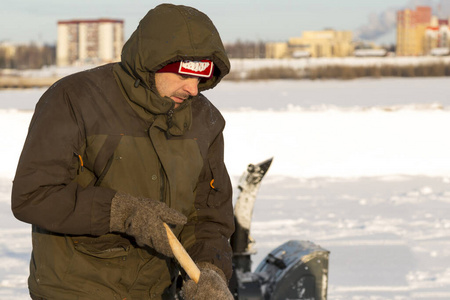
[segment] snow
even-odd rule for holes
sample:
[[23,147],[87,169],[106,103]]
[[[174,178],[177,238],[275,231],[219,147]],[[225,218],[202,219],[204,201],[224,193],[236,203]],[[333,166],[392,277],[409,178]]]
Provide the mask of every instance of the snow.
[[[450,202],[450,142],[445,134],[450,125],[449,79],[444,78],[362,79],[348,81],[287,81],[223,82],[216,88],[205,93],[223,113],[227,121],[225,132],[225,159],[235,187],[235,199],[238,193],[236,186],[238,179],[249,163],[257,163],[274,156],[273,163],[262,183],[255,206],[251,230],[258,252],[253,258],[253,269],[274,248],[291,239],[311,241],[330,251],[328,299],[378,300],[383,299],[450,299],[450,218],[447,213]],[[35,104],[44,89],[0,91],[0,154],[3,159],[0,167],[0,299],[28,299],[27,283],[28,267],[31,249],[30,226],[15,220],[10,211],[10,195],[12,180]]]

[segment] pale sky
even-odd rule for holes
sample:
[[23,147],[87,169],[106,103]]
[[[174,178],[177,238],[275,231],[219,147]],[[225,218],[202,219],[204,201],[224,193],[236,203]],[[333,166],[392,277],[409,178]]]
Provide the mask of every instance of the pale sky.
[[[430,4],[437,11],[438,4],[450,8],[450,0],[192,0],[178,1],[174,0],[170,3],[192,6],[206,13],[212,20],[218,29],[224,42],[233,42],[239,39],[243,41],[287,41],[289,37],[299,37],[304,30],[321,30],[327,28],[339,30],[350,30],[355,32],[355,36],[386,43],[393,43],[395,38],[395,12],[406,7],[413,8],[418,4]],[[0,41],[26,43],[31,41],[52,44],[56,43],[57,35],[57,22],[61,20],[109,18],[121,19],[125,20],[125,39],[127,39],[136,28],[140,19],[152,8],[157,5],[169,1],[137,0],[1,0],[0,19]]]

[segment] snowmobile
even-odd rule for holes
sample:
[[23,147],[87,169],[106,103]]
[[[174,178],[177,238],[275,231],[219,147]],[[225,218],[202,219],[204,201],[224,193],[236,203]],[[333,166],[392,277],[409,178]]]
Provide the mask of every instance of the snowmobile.
[[329,251],[324,249],[310,241],[292,240],[288,241],[271,251],[260,263],[252,273],[251,268],[252,264],[251,255],[256,255],[255,242],[250,235],[250,227],[256,196],[262,181],[272,162],[272,158],[257,164],[249,164],[239,181],[238,186],[240,192],[234,207],[235,223],[236,229],[230,240],[233,251],[233,275],[230,281],[230,290],[236,300],[327,300],[327,295]]
[[[255,165],[250,163],[239,181],[238,188],[240,192],[234,207],[235,231],[230,240],[233,253],[233,273],[230,281],[229,288],[235,300],[327,300],[327,295],[329,251],[309,241],[292,240],[288,241],[271,251],[256,268],[254,272],[251,271],[252,262],[251,255],[256,254],[254,246],[255,242],[250,235],[250,227],[256,196],[263,178],[267,172],[272,162],[272,158]],[[200,275],[200,271],[167,225],[169,241],[175,256],[184,271],[194,282],[198,282]],[[176,299],[184,299],[180,292],[182,278],[181,275],[178,279]]]

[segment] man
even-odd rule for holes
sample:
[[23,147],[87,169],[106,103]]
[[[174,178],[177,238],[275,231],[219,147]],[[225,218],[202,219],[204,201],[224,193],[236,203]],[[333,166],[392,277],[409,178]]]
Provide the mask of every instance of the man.
[[[233,299],[227,287],[231,274],[231,250],[228,240],[234,229],[231,198],[231,184],[223,160],[223,136],[224,120],[216,108],[199,92],[215,87],[229,71],[230,65],[217,30],[207,16],[194,8],[164,4],[149,11],[123,48],[121,62],[107,65],[66,77],[49,88],[38,102],[18,166],[12,190],[12,210],[18,219],[32,224],[33,249],[30,267],[29,288],[32,299],[170,299],[174,297],[180,272],[184,275],[182,293],[185,299]],[[168,223],[202,272],[198,284],[189,279],[178,266],[169,246],[163,222]]]

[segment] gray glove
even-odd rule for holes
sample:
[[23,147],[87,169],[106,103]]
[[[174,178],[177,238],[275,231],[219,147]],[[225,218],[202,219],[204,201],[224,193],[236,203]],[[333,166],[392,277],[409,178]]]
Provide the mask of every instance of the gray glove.
[[139,246],[148,246],[169,257],[174,257],[169,244],[165,228],[163,222],[176,225],[184,225],[187,220],[186,216],[175,210],[168,207],[165,203],[145,198],[137,198],[125,193],[117,192],[112,200],[110,218],[110,228],[111,232],[122,232],[135,238],[136,242]]
[[223,271],[213,264],[202,262],[197,264],[201,272],[198,284],[197,284],[192,280],[190,279],[184,282],[182,289],[183,295],[185,300],[208,300],[212,299],[217,300],[233,300],[234,298],[231,293],[227,285],[227,281]]

